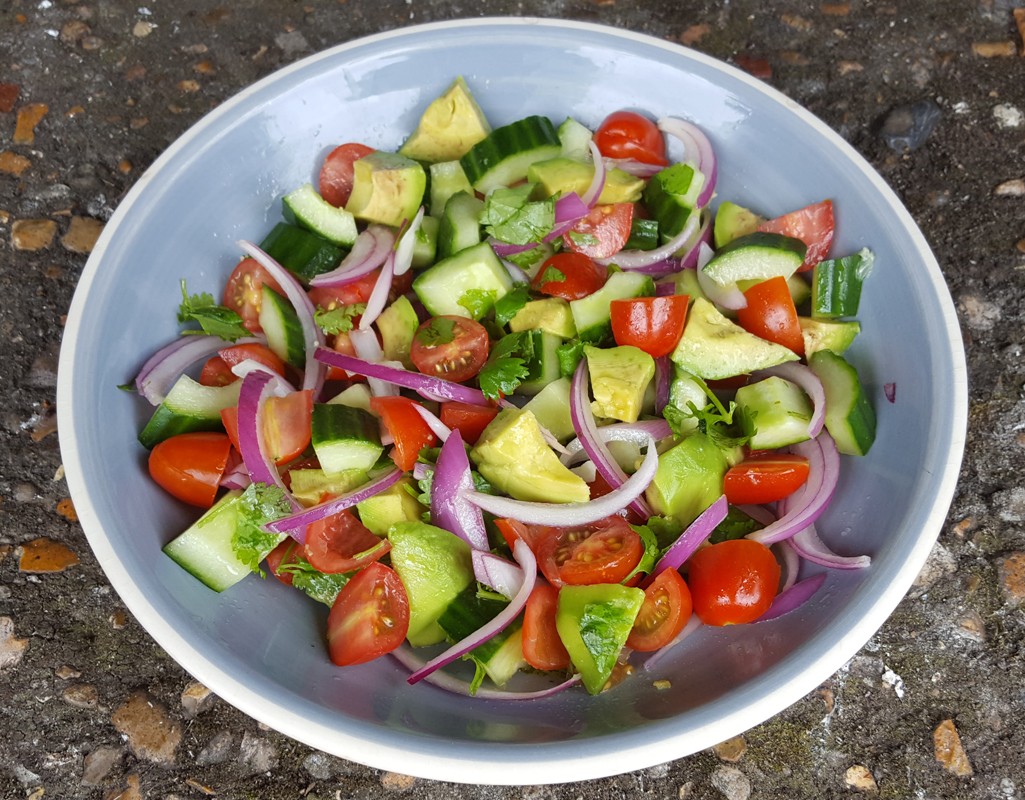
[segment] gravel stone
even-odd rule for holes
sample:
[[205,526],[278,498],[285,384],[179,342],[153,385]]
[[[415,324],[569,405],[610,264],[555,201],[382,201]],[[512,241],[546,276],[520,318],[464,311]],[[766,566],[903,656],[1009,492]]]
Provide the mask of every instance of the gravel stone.
[[751,795],[752,789],[750,780],[742,771],[734,767],[723,766],[716,769],[711,776],[711,782],[714,788],[724,795],[727,800],[747,800]]

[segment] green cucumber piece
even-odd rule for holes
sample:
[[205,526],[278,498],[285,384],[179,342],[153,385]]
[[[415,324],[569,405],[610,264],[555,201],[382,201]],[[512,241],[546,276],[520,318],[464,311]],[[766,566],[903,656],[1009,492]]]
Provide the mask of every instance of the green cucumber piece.
[[513,282],[508,272],[487,242],[482,242],[439,261],[416,277],[413,282],[412,289],[431,315],[457,315],[478,320],[488,313],[496,301],[512,290]]
[[356,222],[352,214],[325,201],[312,185],[307,183],[282,197],[286,219],[299,225],[321,236],[333,244],[351,247],[357,236]]
[[531,396],[536,394],[553,381],[561,377],[561,372],[558,354],[558,347],[564,342],[561,337],[547,331],[534,329],[529,332],[532,340],[533,354],[527,365],[528,373],[527,377],[522,381],[517,389],[517,393],[522,395]]
[[761,281],[780,276],[788,280],[803,263],[807,248],[801,240],[775,233],[757,232],[736,238],[718,250],[704,268],[705,275],[723,287],[736,281]]
[[874,255],[867,247],[857,253],[837,259],[829,259],[818,263],[814,268],[811,287],[811,317],[818,319],[834,319],[857,316],[863,283],[873,269]]
[[430,186],[430,215],[439,219],[444,211],[450,197],[460,192],[472,193],[473,189],[459,161],[455,160],[430,164],[429,168]]
[[855,367],[839,355],[829,350],[820,350],[811,355],[808,365],[822,382],[826,398],[825,427],[836,443],[839,452],[850,455],[866,455],[874,441],[876,433],[876,419],[874,410],[862,385]]
[[556,157],[561,153],[562,145],[557,132],[550,120],[542,116],[530,116],[494,130],[484,139],[473,146],[459,161],[474,189],[484,194],[500,186],[510,186],[526,178],[529,166],[535,162]]
[[570,398],[571,382],[568,377],[559,377],[544,387],[523,406],[524,410],[532,412],[539,424],[561,442],[566,442],[576,434],[570,414]]
[[650,179],[643,192],[643,199],[646,207],[658,224],[662,241],[666,242],[681,233],[695,210],[696,203],[706,180],[705,175],[692,164],[687,162],[681,162],[665,168],[657,173]]
[[630,234],[624,248],[630,250],[651,250],[656,248],[660,242],[658,221],[654,219],[644,219],[633,217]]
[[339,473],[349,470],[369,470],[383,454],[384,448],[380,441],[379,423],[373,415],[361,409],[335,403],[316,403],[313,408],[311,430],[311,443],[325,473]]
[[773,376],[739,388],[736,393],[737,410],[744,433],[750,437],[749,444],[752,449],[774,449],[805,441],[810,438],[808,428],[813,412],[812,403],[805,393],[795,383]]
[[262,284],[261,289],[262,300],[259,321],[267,340],[268,347],[277,355],[289,364],[300,369],[305,366],[305,339],[298,316],[290,301],[267,284]]
[[467,248],[478,244],[482,241],[480,220],[485,203],[471,192],[460,191],[452,195],[447,202],[439,223],[437,246],[437,254],[440,259],[447,258]]
[[317,275],[333,270],[340,262],[344,253],[343,249],[318,235],[286,222],[277,224],[260,244],[261,249],[302,280],[308,281]]
[[593,137],[592,131],[574,118],[568,116],[556,131],[561,145],[561,156],[582,161],[590,160],[591,156],[589,144]]
[[235,381],[226,386],[212,387],[202,385],[187,375],[181,375],[140,433],[138,439],[143,446],[150,449],[161,441],[178,434],[197,431],[223,430],[220,410],[237,405],[242,381]]
[[429,216],[424,216],[415,234],[411,264],[414,269],[423,269],[433,264],[437,257],[437,250],[439,227],[439,219]]
[[610,305],[612,300],[648,296],[653,296],[655,292],[654,281],[650,276],[631,272],[613,272],[603,287],[590,295],[570,302],[570,309],[581,341],[597,344],[607,341],[611,335],[611,316]]

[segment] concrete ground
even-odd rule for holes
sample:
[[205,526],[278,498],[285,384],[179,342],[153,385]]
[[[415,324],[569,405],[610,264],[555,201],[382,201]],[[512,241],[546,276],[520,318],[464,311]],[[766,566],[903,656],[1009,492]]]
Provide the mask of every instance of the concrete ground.
[[[1022,55],[1025,12],[1009,0],[788,0],[713,2],[705,0],[541,0],[433,3],[416,0],[262,0],[153,2],[118,0],[4,0],[0,5],[0,654],[0,798],[354,798],[402,795],[412,798],[802,798],[847,797],[1005,799],[1025,797],[1025,609],[1025,493],[1019,478],[1025,465],[1025,61]],[[56,363],[63,318],[95,235],[150,161],[212,106],[284,64],[348,39],[403,25],[486,13],[562,17],[605,23],[680,42],[751,71],[816,113],[859,149],[901,196],[937,253],[959,312],[966,342],[972,390],[968,447],[956,498],[934,554],[913,591],[859,655],[804,700],[737,739],[660,767],[585,784],[499,788],[442,784],[362,767],[311,750],[259,725],[205,691],[159,649],[124,608],[92,556],[67,496],[54,421]]]

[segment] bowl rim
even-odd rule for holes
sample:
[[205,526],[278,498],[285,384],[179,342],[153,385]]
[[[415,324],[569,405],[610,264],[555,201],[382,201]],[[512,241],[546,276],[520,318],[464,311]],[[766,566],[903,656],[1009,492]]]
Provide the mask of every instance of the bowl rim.
[[[818,117],[776,89],[721,60],[653,35],[575,20],[496,16],[429,22],[377,33],[336,45],[285,66],[238,91],[187,129],[146,169],[115,210],[84,267],[68,315],[61,347],[57,387],[57,410],[61,449],[69,488],[86,537],[108,581],[150,635],[175,661],[226,701],[253,718],[308,746],[382,770],[395,769],[423,778],[463,783],[521,785],[524,774],[535,784],[596,779],[648,767],[688,755],[747,730],[786,709],[835,672],[860,650],[897,606],[925,562],[942,527],[954,496],[967,433],[967,371],[963,343],[954,305],[937,262],[921,231],[896,194],[860,153]],[[85,317],[84,298],[88,295],[106,251],[124,217],[177,153],[217,122],[277,82],[324,59],[336,59],[353,50],[420,36],[431,31],[497,27],[537,27],[605,37],[676,53],[741,82],[798,117],[845,156],[891,207],[925,265],[940,304],[954,380],[950,390],[952,422],[951,447],[934,490],[936,499],[925,521],[931,536],[919,536],[901,574],[906,580],[887,583],[872,605],[872,613],[850,621],[850,627],[833,648],[799,670],[791,669],[775,690],[726,715],[704,720],[687,732],[658,741],[636,731],[578,741],[537,746],[478,744],[461,745],[459,752],[411,737],[384,736],[368,739],[353,725],[338,727],[313,722],[235,680],[157,613],[120,561],[87,492],[71,399],[78,338]]]

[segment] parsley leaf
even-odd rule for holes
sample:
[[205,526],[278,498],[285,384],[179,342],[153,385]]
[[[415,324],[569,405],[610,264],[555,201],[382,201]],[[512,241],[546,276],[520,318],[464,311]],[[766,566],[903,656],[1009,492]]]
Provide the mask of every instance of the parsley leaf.
[[316,569],[306,560],[298,557],[296,560],[280,566],[277,571],[292,575],[292,586],[303,591],[312,598],[328,606],[332,606],[339,592],[355,573],[323,573]]
[[282,539],[281,534],[270,533],[260,529],[264,524],[288,515],[293,512],[281,488],[260,483],[252,483],[237,500],[237,517],[236,529],[232,537],[231,545],[236,557],[253,571],[263,576],[263,572],[259,565],[266,556]]
[[315,310],[314,321],[325,333],[334,335],[350,332],[354,326],[354,319],[362,314],[366,308],[365,302],[349,305],[342,305],[330,310],[319,307]]
[[475,320],[481,318],[492,308],[496,301],[497,292],[493,290],[473,289],[469,289],[461,295],[457,302],[462,307],[466,309]]
[[488,234],[504,242],[521,245],[539,242],[552,230],[555,222],[555,203],[554,198],[537,201],[528,200],[533,187],[530,183],[514,187],[499,187],[488,194],[480,220]]
[[224,306],[218,305],[209,293],[201,293],[190,296],[187,291],[186,282],[183,278],[180,283],[183,298],[177,316],[179,323],[194,321],[200,324],[201,331],[188,330],[183,333],[192,334],[204,333],[216,336],[230,342],[251,335],[238,313]]
[[560,367],[560,374],[563,378],[572,376],[583,356],[584,342],[580,340],[571,340],[557,346],[556,353]]
[[440,317],[432,317],[428,323],[417,330],[414,337],[417,343],[425,347],[436,347],[451,343],[455,337],[455,322],[451,319]]
[[684,420],[696,419],[698,423],[696,430],[705,434],[721,449],[726,450],[745,445],[751,436],[744,433],[739,423],[733,419],[737,405],[733,400],[725,407],[722,402],[700,378],[693,376],[704,391],[709,400],[708,404],[701,408],[691,401],[687,401],[687,409],[682,409],[673,405],[667,405],[663,411],[663,415],[676,436],[683,436],[688,432],[681,424]]
[[581,247],[596,245],[600,242],[594,234],[570,230],[566,234],[574,244]]
[[564,272],[552,266],[545,267],[540,279],[539,283],[560,282],[565,282],[566,276]]
[[499,325],[504,327],[526,304],[531,299],[526,285],[520,284],[494,303],[495,322]]
[[639,573],[650,573],[658,560],[661,553],[658,538],[653,530],[645,525],[629,525],[639,535],[644,545],[644,549],[641,559],[629,575],[620,582],[626,586],[629,580]]
[[488,361],[477,376],[481,391],[491,399],[497,400],[504,396],[512,394],[529,374],[527,363],[533,356],[533,341],[528,330],[506,335],[494,345]]

